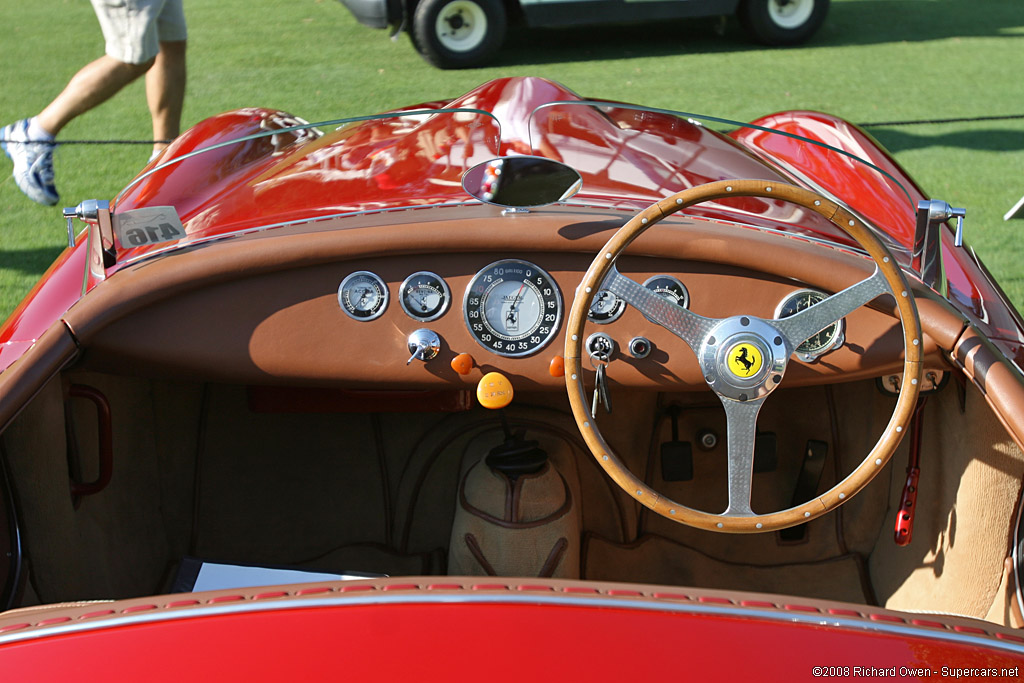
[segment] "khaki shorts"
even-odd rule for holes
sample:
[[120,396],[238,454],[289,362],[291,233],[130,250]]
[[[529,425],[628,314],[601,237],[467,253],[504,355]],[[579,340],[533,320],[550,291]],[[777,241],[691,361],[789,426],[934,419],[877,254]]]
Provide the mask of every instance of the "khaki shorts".
[[120,61],[133,64],[142,64],[154,58],[159,51],[159,42],[184,41],[187,36],[186,25],[182,0],[91,0],[104,36],[106,54]]

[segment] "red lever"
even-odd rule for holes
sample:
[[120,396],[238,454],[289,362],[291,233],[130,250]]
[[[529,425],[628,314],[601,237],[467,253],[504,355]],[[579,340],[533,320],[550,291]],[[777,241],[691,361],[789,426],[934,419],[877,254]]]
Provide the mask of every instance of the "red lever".
[[920,460],[923,414],[927,397],[920,396],[911,421],[910,429],[909,458],[907,470],[907,477],[903,490],[895,524],[894,541],[899,546],[905,546],[911,543],[916,511],[920,472]]
[[916,467],[907,467],[907,478],[902,495],[895,525],[895,543],[900,546],[905,546],[911,543],[916,509],[919,475],[920,477],[920,469]]

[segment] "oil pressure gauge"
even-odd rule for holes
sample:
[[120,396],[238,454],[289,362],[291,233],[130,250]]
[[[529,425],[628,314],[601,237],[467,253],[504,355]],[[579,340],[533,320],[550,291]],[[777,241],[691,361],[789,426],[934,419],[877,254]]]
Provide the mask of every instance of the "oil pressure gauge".
[[[796,350],[797,357],[806,362],[813,362],[823,355],[841,346],[844,342],[844,320],[840,319],[810,337],[798,346]],[[776,308],[775,315],[777,319],[786,318],[806,309],[826,299],[828,295],[818,290],[810,289],[802,289],[791,293],[782,300]]]
[[669,301],[683,308],[689,308],[689,294],[687,289],[679,279],[668,275],[656,275],[646,280],[643,284],[646,288],[650,290]]
[[431,272],[425,271],[419,271],[411,275],[403,282],[401,287],[400,302],[403,309],[410,317],[420,321],[431,321],[440,317],[448,310],[451,300],[450,290],[443,278]]
[[359,321],[369,321],[377,318],[385,312],[389,299],[388,288],[380,276],[368,271],[357,271],[349,275],[341,282],[338,292],[339,305],[346,314]]

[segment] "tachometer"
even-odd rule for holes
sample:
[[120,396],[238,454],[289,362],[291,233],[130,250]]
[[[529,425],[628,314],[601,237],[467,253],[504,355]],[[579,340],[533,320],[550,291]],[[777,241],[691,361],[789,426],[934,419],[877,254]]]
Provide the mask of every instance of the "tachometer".
[[[796,349],[796,356],[806,362],[811,362],[842,345],[844,341],[844,320],[840,319],[806,340]],[[823,292],[812,289],[800,289],[786,296],[778,305],[775,312],[775,318],[780,319],[791,316],[824,300],[828,296]]]
[[521,260],[509,259],[492,263],[476,274],[466,292],[464,304],[465,321],[473,337],[484,347],[500,355],[511,357],[526,356],[544,347],[557,333],[562,315],[562,299],[559,289],[550,275],[535,264]]

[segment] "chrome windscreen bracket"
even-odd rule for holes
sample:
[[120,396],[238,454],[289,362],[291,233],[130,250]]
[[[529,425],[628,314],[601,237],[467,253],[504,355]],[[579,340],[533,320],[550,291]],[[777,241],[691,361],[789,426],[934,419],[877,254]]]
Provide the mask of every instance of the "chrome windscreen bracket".
[[918,203],[916,227],[913,248],[913,258],[919,265],[919,271],[923,281],[932,288],[937,287],[941,270],[941,225],[953,218],[957,219],[953,245],[960,248],[963,244],[963,222],[967,211],[962,208],[954,208],[946,202],[938,200],[923,200]]

